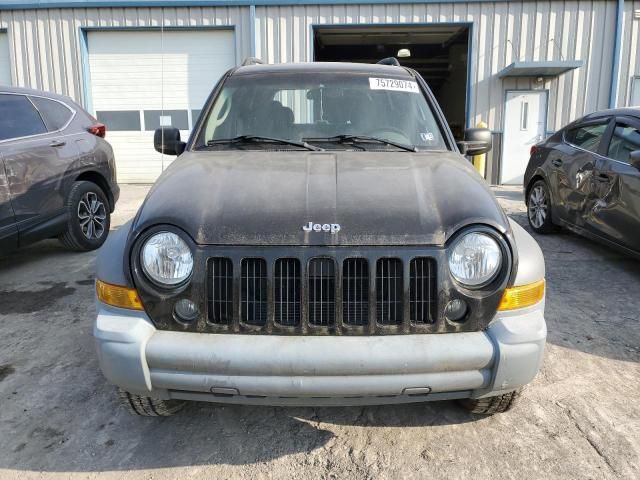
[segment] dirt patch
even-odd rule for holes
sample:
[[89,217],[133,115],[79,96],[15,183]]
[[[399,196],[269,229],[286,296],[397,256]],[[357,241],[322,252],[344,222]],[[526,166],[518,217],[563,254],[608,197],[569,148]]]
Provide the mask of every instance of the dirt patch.
[[15,368],[11,365],[0,365],[0,381],[4,380],[5,378],[14,373],[15,373]]
[[58,283],[52,283],[51,286],[42,290],[0,290],[0,312],[3,314],[21,314],[37,312],[47,308],[54,304],[57,300],[75,293],[76,289],[72,287],[68,287],[63,281]]

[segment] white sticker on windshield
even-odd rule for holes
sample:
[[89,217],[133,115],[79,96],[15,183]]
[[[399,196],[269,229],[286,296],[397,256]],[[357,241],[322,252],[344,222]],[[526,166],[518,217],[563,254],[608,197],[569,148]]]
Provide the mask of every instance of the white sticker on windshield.
[[370,89],[375,90],[383,90],[400,91],[414,93],[420,93],[419,88],[416,81],[402,80],[396,79],[374,78],[369,78]]
[[420,133],[420,136],[423,141],[429,143],[433,142],[435,139],[435,137],[433,133],[431,132],[424,132]]

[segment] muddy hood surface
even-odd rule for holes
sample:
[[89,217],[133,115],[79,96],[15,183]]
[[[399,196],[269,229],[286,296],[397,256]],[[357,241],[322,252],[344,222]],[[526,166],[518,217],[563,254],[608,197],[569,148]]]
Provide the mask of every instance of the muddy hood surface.
[[[476,223],[488,224],[503,232],[509,231],[508,222],[492,193],[470,164],[457,154],[442,152],[416,153],[400,152],[193,152],[185,153],[164,172],[151,190],[137,217],[135,228],[138,232],[153,225],[170,224],[183,229],[199,244],[268,245],[441,245],[456,231],[465,225]],[[310,224],[333,225],[334,232],[302,229]]]

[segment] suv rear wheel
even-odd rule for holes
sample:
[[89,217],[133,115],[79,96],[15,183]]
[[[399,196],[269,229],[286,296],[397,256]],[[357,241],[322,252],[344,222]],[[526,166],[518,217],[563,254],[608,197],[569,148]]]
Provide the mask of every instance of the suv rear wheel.
[[492,415],[496,413],[502,413],[511,409],[521,394],[521,390],[518,390],[500,395],[478,399],[464,399],[459,401],[460,404],[471,413],[487,415]]
[[144,416],[151,416],[155,417],[160,416],[166,417],[174,414],[181,410],[184,406],[186,402],[175,400],[161,400],[130,393],[118,388],[118,394],[122,404],[126,407],[129,412],[135,415]]
[[110,226],[110,209],[108,200],[101,188],[92,182],[84,181],[75,182],[68,196],[66,205],[68,217],[67,231],[59,237],[63,245],[71,250],[82,251],[88,251],[97,249],[104,243],[108,235]]

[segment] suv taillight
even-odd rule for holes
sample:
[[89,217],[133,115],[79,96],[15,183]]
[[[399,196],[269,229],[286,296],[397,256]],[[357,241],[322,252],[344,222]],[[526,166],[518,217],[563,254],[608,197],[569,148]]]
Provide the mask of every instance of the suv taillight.
[[99,137],[104,138],[106,134],[106,127],[104,124],[100,123],[96,123],[87,129],[89,133],[93,134]]
[[536,153],[538,149],[538,147],[537,145],[533,145],[530,149],[530,156],[533,157]]

